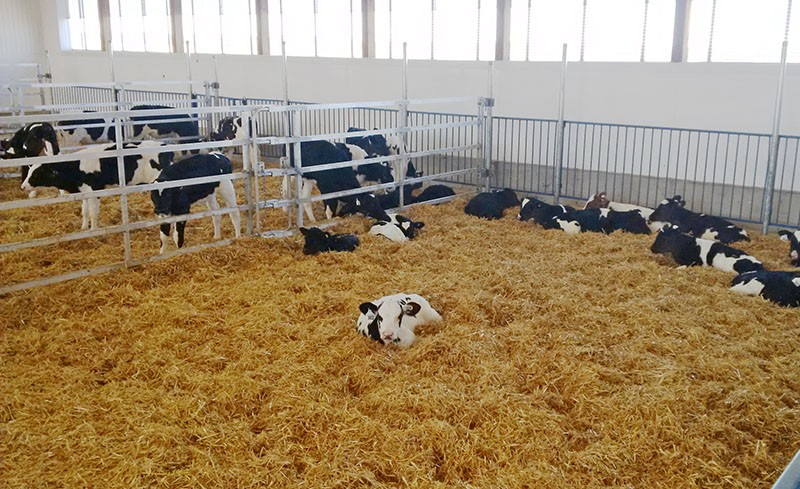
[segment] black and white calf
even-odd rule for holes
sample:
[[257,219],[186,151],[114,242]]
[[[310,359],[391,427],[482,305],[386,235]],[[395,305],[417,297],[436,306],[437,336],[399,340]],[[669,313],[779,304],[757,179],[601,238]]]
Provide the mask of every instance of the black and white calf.
[[610,209],[598,209],[574,210],[554,217],[553,220],[557,227],[569,234],[577,234],[583,232],[600,232],[608,234],[613,231],[609,218]]
[[467,204],[464,210],[466,214],[488,219],[501,219],[505,209],[519,205],[520,203],[516,195],[513,190],[507,188],[497,191],[480,193],[471,199]]
[[360,314],[355,327],[361,334],[382,344],[395,344],[402,347],[410,346],[415,340],[414,330],[417,326],[442,320],[441,315],[431,307],[427,300],[416,294],[394,294],[369,302],[364,302],[359,306]]
[[342,251],[353,252],[360,244],[358,237],[353,234],[332,234],[315,227],[309,228],[300,227],[300,230],[305,239],[303,253],[309,255],[331,251]]
[[742,251],[718,242],[695,237],[682,233],[679,227],[673,225],[662,228],[658,233],[655,241],[651,248],[652,253],[670,254],[677,264],[685,266],[711,266],[726,272],[741,273],[765,269],[760,261]]
[[[522,202],[517,218],[521,221],[526,221],[531,220],[547,229],[559,229],[558,225],[554,220],[555,217],[576,210],[570,206],[548,204],[536,198],[525,198]],[[576,232],[581,231],[577,228]]]
[[[310,198],[313,187],[308,181],[313,181],[317,186],[321,194],[325,194],[361,188],[353,168],[345,167],[319,171],[305,174],[301,192],[301,198]],[[328,141],[320,140],[301,143],[301,152],[304,168],[333,163],[350,161],[351,153],[347,152]],[[339,201],[343,202],[348,212],[360,212],[370,217],[378,219],[388,219],[387,215],[379,205],[375,196],[368,194],[359,194],[325,200],[326,215],[329,219],[336,215],[342,215],[337,213]],[[303,205],[306,214],[310,221],[316,222],[310,201]],[[289,179],[284,177],[283,190],[284,197],[288,199]],[[293,153],[289,160],[294,162]]]
[[[92,191],[119,184],[117,156],[100,157],[95,153],[116,150],[116,145],[88,147],[73,153],[75,160],[46,164],[33,164],[20,188],[27,193],[38,187],[55,187],[67,193],[76,193]],[[133,185],[151,183],[157,179],[162,169],[172,162],[173,152],[164,152],[159,149],[165,144],[154,141],[124,143],[123,149],[139,149],[142,153],[123,157],[126,185]],[[88,197],[82,201],[82,229],[86,229],[91,221],[91,229],[97,229],[100,202],[98,197]]]
[[634,234],[651,234],[651,227],[640,211],[635,209],[627,211],[618,211],[611,208],[607,215],[610,233],[617,230]]
[[[188,214],[193,203],[204,199],[209,209],[214,210],[220,208],[216,199],[217,191],[223,197],[226,207],[233,208],[237,207],[235,191],[232,180],[221,180],[221,181],[166,188],[152,191],[151,196],[155,212],[160,217]],[[179,161],[164,169],[158,177],[156,182],[171,182],[187,179],[228,174],[232,174],[232,165],[229,159],[220,153],[197,154]],[[184,238],[185,221],[177,221],[171,236],[179,249],[184,245]],[[160,225],[160,254],[165,252],[172,224],[167,223]],[[240,238],[240,214],[238,208],[230,213],[236,238]],[[214,239],[220,239],[220,234],[221,215],[213,215]]]
[[748,242],[750,239],[746,231],[719,217],[696,213],[685,209],[685,202],[679,194],[672,198],[663,200],[650,216],[650,221],[659,221],[678,226],[680,230],[695,237],[717,241],[724,243],[730,243],[743,240]]
[[731,286],[732,291],[746,295],[758,295],[779,305],[791,307],[800,307],[800,273],[796,272],[760,270],[742,273],[733,279]]
[[[369,157],[382,156],[395,156],[407,154],[406,147],[402,139],[398,135],[393,135],[386,137],[382,135],[373,135],[371,136],[361,136],[351,137],[346,139],[346,143],[357,145],[365,150]],[[411,161],[408,159],[402,159],[391,162],[389,166],[391,170],[391,181],[399,181],[402,174],[407,178],[416,178],[422,176],[422,172],[418,172]],[[410,185],[412,190],[422,187],[422,183],[418,182]],[[347,132],[363,131],[363,128],[358,128],[350,127]]]
[[657,221],[651,221],[650,217],[654,210],[647,207],[612,201],[609,199],[606,192],[598,192],[591,197],[585,204],[584,209],[599,208],[607,208],[619,212],[637,211],[642,216],[651,232],[656,232],[663,227],[666,223]]
[[789,256],[791,264],[796,267],[800,267],[800,231],[779,230],[778,234],[781,240],[788,241],[790,244]]
[[417,222],[398,214],[389,214],[390,221],[379,221],[371,227],[369,234],[377,235],[381,235],[395,242],[405,242],[418,236],[419,232],[424,226],[424,222]]
[[[60,148],[56,131],[51,124],[46,122],[29,124],[20,129],[9,139],[3,140],[0,145],[4,151],[3,159],[12,159],[43,156],[52,156],[60,153]],[[24,182],[29,172],[29,165],[21,165],[20,168],[22,180]],[[35,197],[37,192],[34,188],[27,194],[31,198]]]

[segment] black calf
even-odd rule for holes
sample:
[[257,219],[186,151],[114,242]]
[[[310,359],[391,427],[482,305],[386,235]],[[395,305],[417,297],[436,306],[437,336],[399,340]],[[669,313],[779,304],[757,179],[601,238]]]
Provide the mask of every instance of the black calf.
[[519,205],[519,201],[513,190],[507,188],[499,191],[479,193],[469,201],[465,208],[465,213],[471,215],[482,218],[491,219],[501,219],[505,209]]
[[308,255],[330,251],[354,251],[360,244],[358,237],[352,234],[332,234],[315,227],[309,228],[301,228],[299,229],[305,238],[305,243],[303,252]]

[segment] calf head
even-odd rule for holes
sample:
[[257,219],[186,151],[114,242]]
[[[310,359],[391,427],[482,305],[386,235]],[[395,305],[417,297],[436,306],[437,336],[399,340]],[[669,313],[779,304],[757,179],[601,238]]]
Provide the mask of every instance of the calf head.
[[679,241],[683,235],[678,226],[672,225],[666,225],[658,231],[655,241],[651,247],[651,252],[661,254],[668,253],[677,248]]
[[[418,178],[423,176],[423,171],[417,171],[413,164],[409,159],[408,165],[406,171],[406,178]],[[411,190],[415,189],[422,188],[423,184],[422,182],[418,182],[411,185]]]
[[345,203],[337,214],[341,216],[358,213],[370,217],[379,221],[390,221],[390,217],[382,207],[378,198],[374,194],[368,193],[355,196],[345,197]]
[[778,234],[781,240],[790,242],[790,248],[789,255],[791,264],[796,267],[800,267],[800,231],[779,230]]
[[593,195],[585,204],[584,209],[599,208],[608,208],[610,204],[608,197],[606,192],[600,192]]
[[242,117],[228,117],[219,121],[218,127],[216,132],[212,132],[210,136],[211,140],[216,141],[239,139],[245,137],[245,132],[243,129]]
[[397,344],[401,346],[407,346],[412,342],[414,337],[412,332],[403,329],[403,319],[408,316],[415,317],[423,307],[418,303],[413,301],[386,300],[378,303],[370,302],[364,302],[359,307],[361,314],[358,320],[357,326],[360,331],[366,330],[371,338],[383,344]]
[[305,244],[303,250],[304,254],[309,255],[330,250],[330,242],[331,234],[315,227],[309,228],[300,227],[300,230],[305,239]]
[[[389,150],[386,139],[383,135],[372,135],[370,136],[359,136],[346,138],[346,143],[356,145],[362,148],[370,157],[381,156],[389,156]],[[347,132],[363,131],[363,128],[359,128],[349,127]]]
[[412,239],[419,235],[419,230],[425,226],[424,222],[416,222],[404,216],[400,215],[393,216],[396,221],[395,225],[396,224],[407,238]]
[[532,219],[534,215],[535,210],[540,208],[547,204],[540,200],[535,198],[524,198],[521,204],[520,211],[517,216],[518,220],[522,221],[526,221]]
[[520,205],[520,202],[517,197],[514,191],[508,188],[495,192],[498,202],[504,209]]
[[390,164],[385,163],[374,163],[370,164],[359,165],[356,170],[356,176],[360,184],[364,184],[366,182],[378,182],[381,184],[393,182],[394,180],[392,176]]
[[660,204],[649,217],[650,221],[655,221],[672,222],[680,219],[688,211],[684,208],[686,203],[679,194],[674,196],[674,197],[666,199],[660,203]]

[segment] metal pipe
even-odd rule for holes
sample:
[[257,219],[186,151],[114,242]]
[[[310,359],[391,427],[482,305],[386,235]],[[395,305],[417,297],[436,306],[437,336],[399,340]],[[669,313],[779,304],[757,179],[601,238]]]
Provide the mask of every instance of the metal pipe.
[[779,136],[782,105],[787,58],[788,42],[782,41],[781,61],[779,67],[778,84],[774,111],[773,126],[770,138],[770,148],[766,179],[764,190],[762,206],[762,234],[768,234],[772,211],[773,195],[775,187],[777,160],[779,145]]
[[[122,190],[126,187],[125,164],[124,157],[120,152],[123,148],[123,138],[119,137],[122,133],[121,117],[116,117],[113,122],[117,136],[116,140],[117,160],[118,180],[119,186]],[[120,194],[121,218],[122,226],[127,226],[129,223],[129,217],[128,200],[126,194]],[[125,230],[123,234],[124,252],[124,262],[126,263],[131,260],[132,256],[131,247],[131,236],[129,230]],[[98,205],[99,207],[99,200],[97,200]]]
[[[399,112],[399,120],[397,126],[400,130],[408,127],[408,69],[407,42],[403,42],[402,87],[402,99]],[[405,166],[401,164],[394,164],[396,179],[400,181],[399,193],[399,207],[403,209],[404,203],[403,183],[406,175],[404,171],[398,171]],[[405,153],[406,143],[405,132],[396,133],[402,142],[400,149]]]
[[253,219],[254,218],[252,209],[254,201],[252,180],[257,172],[254,171],[255,166],[252,162],[253,154],[251,146],[252,136],[250,128],[253,126],[252,119],[252,111],[244,111],[241,115],[243,127],[245,128],[246,139],[246,143],[242,145],[243,171],[249,176],[244,180],[245,190],[245,199],[249,209],[247,213],[246,231],[249,236],[253,233],[254,226]]
[[556,156],[554,164],[554,177],[553,190],[554,202],[558,205],[560,197],[563,161],[564,137],[565,122],[564,117],[565,95],[565,87],[567,68],[567,50],[568,46],[565,42],[562,46],[562,62],[559,92],[558,113],[558,117],[556,141]]
[[483,138],[484,175],[483,190],[488,192],[491,187],[492,169],[493,135],[493,111],[494,101],[493,94],[494,62],[490,60],[488,74],[488,97],[479,107],[482,111],[482,120],[484,125]]
[[189,48],[190,44],[189,41],[186,41],[187,65],[187,72],[189,84],[189,91],[188,91],[190,99],[194,98],[193,97],[192,70],[191,67],[191,53]]

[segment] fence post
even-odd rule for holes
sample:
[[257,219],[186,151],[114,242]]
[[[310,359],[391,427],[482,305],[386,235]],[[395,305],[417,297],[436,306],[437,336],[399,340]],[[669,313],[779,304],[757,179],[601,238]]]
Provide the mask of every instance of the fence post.
[[[212,106],[211,89],[211,84],[207,81],[203,81],[204,89],[204,107],[208,108]],[[213,118],[213,114],[209,112],[206,115],[206,125],[207,123],[206,134],[209,135],[215,128]]]
[[762,203],[762,234],[768,234],[772,211],[773,197],[775,189],[776,173],[779,145],[779,136],[782,103],[787,57],[787,51],[788,43],[785,39],[782,44],[782,49],[775,106],[772,132],[770,138],[770,148],[766,178]]
[[[115,141],[117,162],[118,179],[120,188],[124,188],[126,184],[124,158],[121,153],[123,146],[122,128],[121,117],[114,117],[114,123],[115,131],[117,136]],[[126,228],[129,223],[128,200],[126,194],[120,194],[121,217],[122,225],[126,227],[123,233],[124,255],[124,259],[127,267],[128,262],[132,259],[130,230]],[[117,109],[119,112],[120,108],[118,103]]]
[[492,169],[493,133],[493,105],[494,107],[493,88],[494,62],[490,61],[489,66],[488,97],[479,101],[479,108],[481,111],[481,121],[483,125],[482,135],[483,139],[484,176],[481,191],[489,191],[491,187]]
[[[403,42],[402,86],[402,100],[398,115],[399,119],[397,124],[398,129],[403,128],[404,129],[408,127],[408,69],[407,46],[407,42]],[[399,208],[401,209],[405,206],[404,197],[404,183],[406,175],[404,171],[396,171],[396,177],[399,182],[399,186],[394,189],[399,193]],[[400,149],[406,148],[406,132],[398,132],[398,136],[402,142]],[[399,160],[392,162],[392,167],[397,170],[404,167]]]
[[556,156],[554,164],[554,172],[553,191],[554,203],[558,205],[561,195],[561,187],[563,163],[565,122],[564,119],[565,86],[567,62],[567,43],[562,44],[562,62],[559,93],[558,116],[556,143]]
[[247,175],[244,182],[245,186],[245,199],[248,206],[247,217],[247,235],[253,234],[253,204],[254,200],[252,195],[253,189],[254,169],[257,165],[252,165],[252,159],[253,155],[251,149],[252,134],[250,129],[252,126],[252,110],[246,110],[241,113],[243,127],[245,128],[246,142],[242,148],[243,170]]

